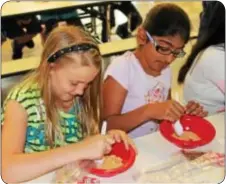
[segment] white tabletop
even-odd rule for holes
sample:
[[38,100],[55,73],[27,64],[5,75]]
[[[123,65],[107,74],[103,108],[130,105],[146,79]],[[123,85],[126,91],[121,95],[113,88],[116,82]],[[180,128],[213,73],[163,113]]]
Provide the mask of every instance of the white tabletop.
[[2,17],[7,16],[17,15],[22,14],[34,12],[38,12],[42,11],[55,9],[62,8],[74,7],[76,6],[87,5],[95,3],[104,3],[101,1],[52,1],[54,2],[48,1],[22,1],[18,2],[14,1],[9,1],[4,4],[3,4],[1,13],[2,15]]
[[[134,179],[138,172],[147,168],[150,168],[167,160],[174,154],[180,151],[180,149],[167,141],[161,136],[160,132],[156,132],[136,139],[134,140],[136,145],[138,149],[138,155],[134,164],[132,168],[127,171],[126,172],[111,178],[99,178],[101,183],[119,182],[121,183],[125,182],[132,183],[136,182]],[[202,147],[194,149],[198,151],[213,151],[217,152],[224,153],[225,130],[224,125],[225,127],[224,120],[224,112],[216,115],[205,118],[212,123],[216,130],[216,136],[212,142]],[[54,175],[54,171],[50,173],[29,182],[30,183],[50,183]],[[215,174],[216,178],[212,178],[212,180],[220,182],[224,175],[224,171],[223,168],[219,174],[219,170],[215,170],[217,174]]]

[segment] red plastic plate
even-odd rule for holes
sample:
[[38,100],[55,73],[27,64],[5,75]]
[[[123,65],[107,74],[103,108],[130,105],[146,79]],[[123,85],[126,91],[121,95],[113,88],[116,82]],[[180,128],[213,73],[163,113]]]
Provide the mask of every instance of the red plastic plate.
[[96,168],[92,168],[90,171],[90,173],[98,176],[105,177],[109,177],[114,176],[123,172],[130,168],[133,164],[135,160],[136,156],[136,152],[130,145],[128,150],[126,150],[124,143],[115,143],[112,148],[111,154],[110,152],[109,155],[115,155],[121,158],[123,163],[124,164],[120,167],[115,169],[108,170]]
[[189,115],[185,115],[181,117],[180,121],[184,129],[185,130],[189,129],[188,130],[193,132],[197,134],[201,139],[202,140],[196,141],[191,141],[193,140],[186,141],[180,140],[172,136],[174,132],[174,130],[171,122],[164,120],[160,125],[160,131],[163,136],[164,137],[169,141],[177,146],[181,148],[188,149],[192,149],[207,144],[212,141],[215,136],[216,132],[215,129],[211,123],[204,119],[200,117]]

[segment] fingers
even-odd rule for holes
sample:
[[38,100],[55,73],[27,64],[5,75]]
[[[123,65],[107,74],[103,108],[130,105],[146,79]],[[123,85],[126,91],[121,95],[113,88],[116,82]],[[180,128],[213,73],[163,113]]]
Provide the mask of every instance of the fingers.
[[118,130],[117,132],[121,142],[122,140],[125,146],[126,150],[130,149],[129,148],[128,138],[129,138],[125,132]]
[[202,114],[203,112],[203,107],[200,106],[198,107],[191,112],[191,115],[198,115],[198,116]]
[[115,142],[115,141],[111,136],[107,135],[100,135],[102,138],[102,144],[103,154],[107,154],[111,152],[112,148],[112,144],[116,143]]
[[112,148],[111,144],[106,143],[105,146],[104,154],[109,154],[111,152]]
[[202,106],[198,103],[194,101],[189,101],[185,108],[177,102],[175,101],[174,100],[171,107],[168,111],[167,117],[166,115],[167,120],[172,121],[178,120],[184,113],[198,116],[203,117],[207,116],[208,112],[204,111],[203,106]]
[[185,109],[180,103],[179,103],[175,101],[173,103],[173,107],[175,107],[176,108],[178,113],[180,113],[180,117],[183,113],[184,115]]
[[182,114],[175,108],[171,108],[169,112],[170,119],[173,121],[180,119],[180,118]]
[[125,134],[121,134],[121,138],[125,146],[126,150],[130,149],[129,148],[128,136],[124,133]]
[[121,142],[121,137],[120,133],[114,133],[116,134],[113,133],[112,135],[116,142]]
[[111,145],[115,143],[115,139],[111,136],[110,135],[106,135],[105,138],[106,144],[107,142],[110,146]]
[[204,111],[199,115],[202,117],[206,117],[208,115],[208,111]]
[[194,111],[201,106],[197,103],[193,101],[189,101],[186,107],[186,113],[189,114],[196,113]]
[[191,105],[192,106],[194,101],[189,101],[186,106],[185,114],[186,112],[186,114],[190,113],[191,109]]
[[198,116],[203,117],[207,116],[208,112],[206,111],[204,111],[203,106],[202,106],[198,103],[193,101],[189,101],[186,107],[186,113],[189,114]]
[[128,137],[127,134],[124,132],[120,130],[111,130],[110,132],[109,130],[109,135],[110,135],[114,138],[116,142],[120,142],[123,141],[123,143],[124,143],[127,150],[128,150],[129,146],[128,143],[128,139],[127,141]]
[[170,111],[165,117],[164,119],[170,121],[171,122],[175,122],[177,119]]
[[119,130],[112,130],[108,132],[109,134],[110,135],[114,138],[116,142],[120,142],[122,141],[124,143],[125,147],[128,151],[129,147],[130,144],[135,150],[137,154],[137,150],[134,143],[133,143],[132,139],[130,139],[128,135],[123,131]]
[[173,122],[179,119],[180,119],[180,117],[184,114],[185,108],[179,103],[175,101],[173,101],[170,108],[169,109],[166,114],[166,118],[164,119],[166,119]]
[[130,149],[129,148],[129,145],[131,145],[135,151],[137,155],[138,152],[136,147],[132,139],[124,132],[123,131],[121,135],[122,139],[122,140],[125,146],[126,150]]

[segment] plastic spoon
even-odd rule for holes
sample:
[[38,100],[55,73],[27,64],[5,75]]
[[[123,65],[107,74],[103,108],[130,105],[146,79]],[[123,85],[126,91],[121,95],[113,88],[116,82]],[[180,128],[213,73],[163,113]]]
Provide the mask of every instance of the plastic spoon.
[[[174,130],[177,135],[180,136],[184,133],[184,130],[182,125],[180,121],[181,120],[177,120],[173,125]],[[175,100],[179,102],[181,101],[179,97],[179,95],[180,94],[176,93]],[[182,101],[181,103],[184,105],[184,104]]]
[[174,130],[177,135],[180,136],[184,133],[183,127],[180,121],[181,120],[177,120],[173,125]]

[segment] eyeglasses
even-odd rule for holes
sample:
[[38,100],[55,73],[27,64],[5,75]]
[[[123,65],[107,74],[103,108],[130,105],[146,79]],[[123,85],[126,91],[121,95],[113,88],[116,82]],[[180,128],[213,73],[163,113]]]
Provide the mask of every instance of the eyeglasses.
[[185,56],[186,53],[182,50],[173,50],[169,48],[163,47],[159,45],[158,45],[157,41],[153,39],[151,35],[146,31],[146,34],[149,40],[154,46],[157,52],[164,55],[168,55],[173,54],[173,56],[177,58],[181,58]]

